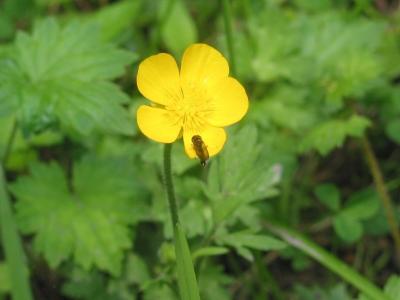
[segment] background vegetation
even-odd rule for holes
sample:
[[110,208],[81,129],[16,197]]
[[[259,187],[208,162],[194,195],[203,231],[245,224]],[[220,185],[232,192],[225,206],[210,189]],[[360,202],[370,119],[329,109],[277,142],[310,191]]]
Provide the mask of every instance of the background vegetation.
[[[0,218],[1,234],[0,267],[0,299],[82,299],[86,300],[161,299],[178,299],[172,233],[162,181],[162,146],[143,137],[138,131],[135,119],[136,108],[145,101],[138,93],[135,82],[138,63],[147,56],[163,51],[170,52],[179,60],[186,46],[195,42],[205,42],[221,50],[229,59],[232,73],[245,85],[250,99],[250,111],[241,123],[229,129],[229,139],[224,149],[205,169],[185,156],[181,142],[173,146],[173,171],[182,220],[189,242],[203,299],[327,299],[400,300],[400,240],[398,227],[400,175],[400,13],[398,1],[380,0],[236,0],[232,1],[58,0],[2,0],[0,5],[0,152],[3,162],[0,171]],[[230,24],[233,28],[231,37],[226,35]]]

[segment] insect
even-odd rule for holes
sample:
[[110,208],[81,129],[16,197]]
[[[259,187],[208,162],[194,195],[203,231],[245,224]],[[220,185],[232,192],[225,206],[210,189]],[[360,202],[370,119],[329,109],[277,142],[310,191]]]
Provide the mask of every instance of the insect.
[[192,138],[192,140],[193,146],[197,156],[200,160],[201,165],[204,167],[205,167],[209,159],[209,155],[206,144],[205,144],[200,135],[194,135]]

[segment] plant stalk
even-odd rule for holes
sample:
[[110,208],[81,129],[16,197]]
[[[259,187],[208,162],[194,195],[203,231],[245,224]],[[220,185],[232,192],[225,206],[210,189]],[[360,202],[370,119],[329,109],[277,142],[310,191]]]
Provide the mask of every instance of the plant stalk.
[[390,300],[389,297],[384,294],[382,290],[377,287],[371,282],[353,269],[342,261],[321,247],[305,237],[300,233],[273,222],[266,222],[265,225],[271,232],[285,241],[292,246],[300,250],[304,253],[311,257],[358,289],[361,292],[373,300]]
[[165,144],[164,149],[164,175],[165,185],[167,193],[167,197],[169,205],[170,214],[171,216],[172,226],[175,232],[176,225],[179,223],[178,207],[175,195],[173,181],[172,182],[171,158],[171,154],[172,144]]
[[223,10],[224,23],[226,38],[227,45],[232,75],[236,76],[236,60],[234,52],[233,36],[232,25],[233,21],[231,5],[229,0],[222,0]]
[[375,186],[383,205],[388,223],[389,225],[391,234],[394,241],[396,256],[396,261],[398,267],[400,264],[400,236],[397,219],[394,213],[395,211],[393,203],[387,188],[385,184],[384,178],[379,164],[372,147],[367,137],[362,137],[362,148],[369,168],[374,181]]

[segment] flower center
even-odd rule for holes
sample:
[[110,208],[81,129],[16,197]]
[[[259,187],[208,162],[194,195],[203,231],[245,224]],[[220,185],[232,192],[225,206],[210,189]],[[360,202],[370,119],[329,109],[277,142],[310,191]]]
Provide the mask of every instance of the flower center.
[[182,89],[182,97],[178,99],[171,105],[167,109],[175,112],[179,123],[180,121],[185,132],[186,131],[200,132],[207,124],[206,120],[208,115],[210,112],[210,98],[204,89],[197,87],[191,87],[189,88]]

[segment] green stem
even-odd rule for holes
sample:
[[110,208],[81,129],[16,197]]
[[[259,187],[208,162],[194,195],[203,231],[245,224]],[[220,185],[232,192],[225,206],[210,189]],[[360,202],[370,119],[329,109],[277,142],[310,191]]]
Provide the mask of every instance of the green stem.
[[178,207],[174,191],[171,168],[171,154],[172,144],[165,144],[164,151],[164,169],[165,183],[171,218],[174,234],[174,240],[176,260],[177,274],[178,283],[180,295],[182,300],[200,300],[200,296],[197,282],[189,246],[181,225],[179,222]]
[[373,178],[375,186],[383,205],[388,223],[390,228],[391,234],[394,241],[396,253],[396,261],[398,266],[400,266],[400,235],[398,227],[398,223],[394,213],[395,211],[394,207],[393,202],[386,187],[382,172],[377,159],[370,143],[366,136],[362,140],[362,145],[365,157]]
[[233,20],[231,6],[229,0],[222,0],[223,8],[224,23],[226,38],[231,68],[231,72],[235,77],[236,73],[236,62],[235,58],[233,42],[232,21]]
[[342,261],[304,236],[300,233],[293,230],[272,222],[267,222],[265,225],[269,230],[292,246],[300,250],[311,257],[358,289],[367,296],[374,300],[389,300],[389,298],[377,287],[371,282],[357,272]]
[[10,135],[2,161],[0,165],[0,221],[2,241],[2,245],[4,250],[11,286],[11,292],[13,300],[32,300],[33,298],[29,281],[29,273],[26,264],[26,259],[12,210],[10,197],[7,191],[6,182],[3,166],[5,165],[13,144],[17,130],[17,125],[15,123]]
[[174,187],[172,179],[171,164],[171,154],[172,144],[165,144],[164,149],[164,166],[165,186],[167,191],[167,195],[172,223],[174,229],[174,231],[176,226],[179,222],[178,208],[174,190]]

